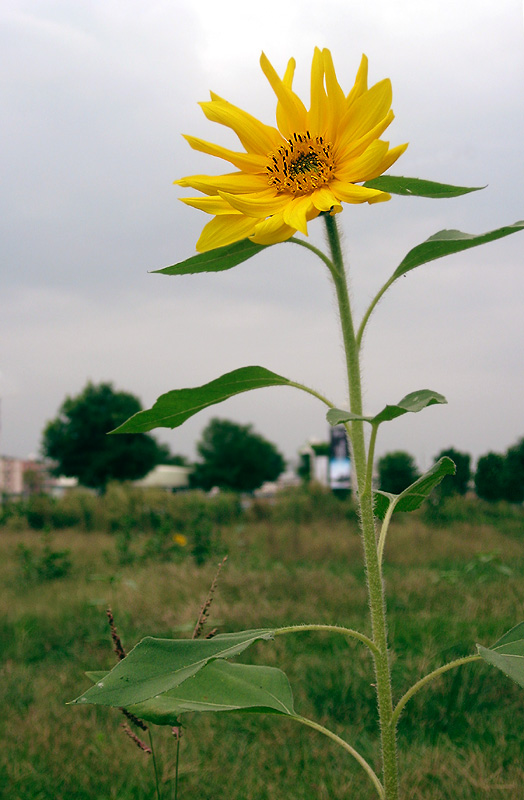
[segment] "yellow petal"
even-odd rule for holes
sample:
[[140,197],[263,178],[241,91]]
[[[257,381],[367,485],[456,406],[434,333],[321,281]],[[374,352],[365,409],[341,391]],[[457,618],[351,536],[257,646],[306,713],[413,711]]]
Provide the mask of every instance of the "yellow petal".
[[392,95],[391,83],[388,78],[376,84],[368,91],[356,99],[340,121],[338,129],[337,146],[340,153],[354,141],[362,137],[383,120],[391,107]]
[[236,134],[247,152],[262,155],[266,155],[281,143],[281,138],[276,128],[265,125],[249,114],[222,99],[215,99],[209,102],[200,103],[206,117],[211,121],[217,122],[231,128]]
[[390,199],[390,195],[381,191],[335,180],[330,183],[330,188],[335,196],[340,200],[347,203],[356,204],[366,202],[377,202]]
[[364,181],[373,177],[385,170],[382,167],[383,163],[388,151],[389,143],[381,140],[376,140],[358,157],[350,161],[344,169],[336,169],[336,178],[344,182],[351,183]]
[[310,90],[311,98],[311,106],[307,116],[306,130],[308,130],[314,135],[325,135],[326,131],[327,109],[327,100],[324,85],[324,65],[322,53],[319,48],[315,48],[312,62],[311,75],[311,86]]
[[402,155],[408,147],[408,143],[404,143],[393,148],[388,152],[384,159],[382,166],[381,174],[387,170]]
[[323,187],[312,192],[311,199],[315,207],[319,211],[332,211],[336,214],[343,209],[339,201],[334,195],[330,189],[326,187]]
[[220,247],[228,245],[246,238],[251,235],[255,226],[254,220],[240,215],[234,215],[230,216],[219,216],[210,221],[204,228],[196,245],[197,252],[205,252]]
[[367,91],[368,61],[367,57],[363,54],[361,58],[361,62],[357,74],[354,85],[347,97],[346,102],[346,107],[349,108],[357,98]]
[[307,220],[318,216],[319,211],[315,208],[309,195],[296,198],[287,204],[282,212],[283,220],[286,224],[301,232],[305,235],[308,235],[307,228]]
[[296,62],[294,58],[289,59],[285,74],[284,73],[283,82],[284,86],[289,89],[292,89],[292,84],[295,70],[296,66]]
[[385,192],[381,192],[380,195],[374,197],[367,200],[368,204],[373,204],[387,201],[391,199],[391,195],[389,193]]
[[267,245],[273,244],[285,241],[295,234],[296,230],[284,222],[281,214],[277,214],[269,218],[256,224],[254,232],[250,237],[252,241],[258,244]]
[[239,172],[217,176],[197,175],[186,177],[173,182],[174,184],[179,185],[185,188],[192,188],[209,195],[216,195],[220,191],[224,191],[239,194],[259,191],[267,187],[267,178],[264,176],[260,176]]
[[190,206],[214,215],[219,215],[226,214],[230,215],[235,213],[235,211],[228,202],[221,197],[214,195],[215,196],[190,198],[179,198],[184,203]]
[[194,150],[218,157],[230,162],[238,169],[250,172],[264,172],[267,161],[266,156],[258,155],[251,153],[239,153],[220,146],[189,135],[183,135]]
[[341,119],[346,109],[346,99],[337,79],[330,51],[327,49],[323,49],[323,61],[326,87],[329,124],[327,132],[328,138],[332,139],[337,128],[338,121]]
[[349,161],[362,154],[373,141],[379,138],[386,128],[390,125],[394,118],[394,114],[391,109],[382,120],[362,137],[351,142],[346,142],[344,146],[335,141],[333,151],[333,156],[339,168],[343,170]]
[[225,200],[235,209],[248,216],[258,218],[265,218],[281,211],[290,201],[289,197],[285,194],[277,195],[273,189],[263,191],[249,194],[235,195],[223,192],[220,193],[221,197]]
[[306,127],[307,114],[305,106],[295,93],[287,86],[284,84],[263,52],[260,59],[260,64],[263,71],[278,99],[276,115],[277,119],[277,124],[282,134],[288,139],[295,132],[300,132],[305,131]]

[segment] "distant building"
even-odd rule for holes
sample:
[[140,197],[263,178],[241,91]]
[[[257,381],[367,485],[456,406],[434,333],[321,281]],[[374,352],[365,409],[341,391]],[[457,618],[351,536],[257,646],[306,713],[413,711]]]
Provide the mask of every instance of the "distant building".
[[141,480],[133,482],[135,486],[143,488],[160,488],[171,491],[185,489],[189,487],[189,475],[191,471],[189,467],[173,465],[158,465]]
[[0,493],[7,495],[22,495],[24,490],[24,460],[7,456],[0,456]]
[[57,481],[51,474],[49,463],[32,458],[24,459],[8,456],[0,456],[0,495],[5,495],[11,497],[22,497],[43,492],[49,493]]

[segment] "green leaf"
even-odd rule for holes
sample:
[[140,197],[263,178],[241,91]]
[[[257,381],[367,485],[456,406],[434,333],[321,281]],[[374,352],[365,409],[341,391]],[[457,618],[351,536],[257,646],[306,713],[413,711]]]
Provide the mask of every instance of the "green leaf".
[[374,493],[375,507],[375,513],[380,519],[384,519],[390,505],[394,503],[394,512],[409,512],[418,508],[445,476],[455,474],[455,464],[449,457],[443,457],[428,471],[401,493],[396,495],[378,490]]
[[294,715],[293,697],[287,676],[279,669],[266,666],[256,666],[232,663],[221,659],[209,663],[191,679],[174,689],[128,708],[136,716],[159,725],[176,725],[181,714],[189,712],[230,712],[265,713]]
[[215,272],[229,269],[250,258],[265,249],[268,245],[258,245],[247,239],[232,244],[196,255],[174,265],[152,271],[157,274],[180,275],[204,272]]
[[[159,725],[177,725],[181,714],[191,712],[227,712],[266,713],[295,715],[292,691],[285,673],[278,668],[231,663],[222,659],[218,659],[210,662],[189,680],[173,689],[144,701],[130,706],[126,709],[136,716]],[[101,671],[85,672],[93,683],[103,681],[108,673]]]
[[524,687],[524,622],[514,627],[489,648],[477,645],[479,655],[488,663],[496,667],[521,686]]
[[260,366],[250,366],[235,370],[199,387],[174,390],[160,396],[151,409],[140,411],[111,433],[135,433],[146,432],[159,427],[174,428],[179,426],[193,415],[210,406],[224,401],[233,396],[249,390],[280,385],[291,385],[291,381]]
[[78,703],[89,703],[127,708],[155,696],[160,695],[178,686],[201,670],[210,660],[230,658],[239,654],[256,641],[273,639],[274,631],[265,629],[222,634],[209,639],[187,639],[177,640],[146,637],[121,661],[103,678],[73,702]]
[[415,178],[388,175],[384,175],[366,182],[363,185],[368,188],[376,189],[394,194],[432,198],[449,198],[459,196],[485,188],[486,187],[463,187],[451,185]]
[[392,275],[392,280],[427,262],[455,253],[493,241],[524,229],[524,221],[519,221],[514,224],[502,227],[484,234],[469,234],[456,230],[444,230],[437,233],[410,251]]
[[446,404],[447,401],[444,396],[431,390],[418,390],[407,395],[403,398],[395,405],[386,405],[384,409],[373,417],[353,414],[352,412],[340,409],[330,409],[326,416],[328,423],[334,426],[345,422],[359,420],[368,422],[374,425],[377,425],[383,422],[392,420],[407,413],[416,413],[431,405],[438,404]]

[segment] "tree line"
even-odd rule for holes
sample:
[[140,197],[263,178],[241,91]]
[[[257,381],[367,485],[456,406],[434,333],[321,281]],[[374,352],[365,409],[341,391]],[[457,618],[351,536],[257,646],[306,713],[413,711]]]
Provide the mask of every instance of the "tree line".
[[208,490],[215,486],[241,492],[253,491],[267,481],[274,481],[285,470],[285,460],[276,447],[253,430],[252,425],[240,425],[227,420],[212,419],[206,427],[197,446],[199,461],[191,465],[184,456],[172,454],[167,445],[158,443],[151,434],[107,435],[141,409],[141,403],[134,395],[114,389],[111,383],[94,384],[89,382],[80,394],[65,399],[60,408],[57,417],[49,422],[44,429],[41,449],[44,456],[54,462],[53,474],[77,478],[81,485],[101,491],[112,481],[139,480],[160,463],[190,467],[190,483],[192,487]]
[[[479,498],[492,502],[503,500],[514,503],[524,503],[524,437],[507,449],[505,453],[490,452],[480,457],[474,473],[471,468],[471,455],[452,448],[443,450],[435,456],[434,462],[445,456],[451,458],[456,466],[456,474],[445,477],[436,491],[441,498],[453,495],[465,495],[472,485],[472,478],[475,492]],[[382,490],[398,494],[420,477],[414,458],[406,451],[396,451],[384,455],[378,462],[378,476],[379,486]]]
[[[60,407],[57,417],[48,423],[43,433],[42,454],[55,462],[54,474],[76,477],[82,485],[102,491],[111,480],[138,480],[159,464],[190,466],[190,480],[193,487],[208,490],[215,486],[236,491],[251,492],[267,481],[275,481],[285,468],[285,461],[276,446],[254,431],[251,425],[241,425],[225,419],[212,419],[205,428],[197,445],[199,460],[191,466],[184,456],[172,454],[167,445],[158,443],[151,434],[107,435],[143,407],[138,398],[126,392],[115,390],[111,383],[89,384],[78,395],[66,398]],[[449,447],[435,456],[435,462],[444,456],[450,457],[456,465],[456,475],[446,476],[438,488],[439,497],[467,494],[473,477],[476,494],[481,498],[490,501],[504,500],[515,503],[524,503],[524,437],[503,454],[490,452],[480,458],[473,476],[470,455]],[[420,476],[415,459],[406,451],[393,451],[380,458],[377,465],[379,489],[396,494],[400,493]],[[298,469],[304,479],[309,478],[309,472]]]

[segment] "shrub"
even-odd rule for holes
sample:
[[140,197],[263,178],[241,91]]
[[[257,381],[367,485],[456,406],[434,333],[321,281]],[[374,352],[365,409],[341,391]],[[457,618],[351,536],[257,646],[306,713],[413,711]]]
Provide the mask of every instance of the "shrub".
[[52,549],[50,536],[47,532],[42,538],[42,546],[38,548],[31,548],[21,543],[19,544],[16,552],[20,573],[23,580],[29,582],[42,582],[59,579],[67,576],[71,571],[72,565],[69,549],[58,550]]

